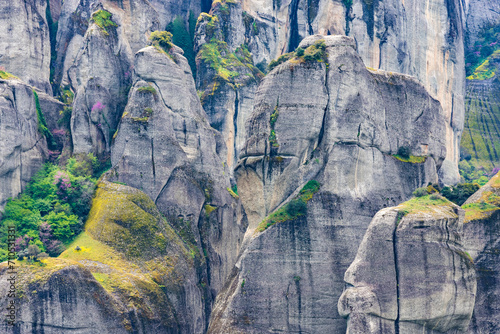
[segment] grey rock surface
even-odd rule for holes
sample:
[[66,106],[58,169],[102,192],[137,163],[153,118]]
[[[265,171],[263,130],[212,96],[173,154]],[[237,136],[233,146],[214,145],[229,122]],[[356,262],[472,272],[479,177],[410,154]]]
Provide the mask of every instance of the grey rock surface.
[[[217,298],[208,333],[259,333],[270,331],[325,333],[329,332],[340,333],[346,331],[346,322],[337,312],[336,305],[344,287],[343,274],[354,258],[363,235],[373,215],[383,207],[395,205],[408,198],[414,188],[437,181],[437,170],[446,155],[444,138],[445,120],[438,101],[434,100],[415,79],[404,75],[368,71],[355,50],[353,38],[337,36],[313,36],[302,42],[303,48],[325,39],[327,61],[307,61],[295,58],[278,66],[264,78],[257,92],[254,111],[247,124],[248,137],[235,173],[238,181],[238,190],[249,219],[243,250],[231,278]],[[263,219],[297,194],[304,184],[313,178],[321,184],[320,189],[307,204],[307,214],[273,226],[260,233],[255,230]],[[428,156],[424,163],[414,164],[400,161],[392,156],[403,145],[411,146],[414,155]],[[273,113],[275,117],[274,125],[270,120]],[[271,140],[274,131],[275,141]]]
[[[208,283],[214,295],[219,291],[235,263],[246,226],[246,216],[238,199],[233,197],[229,191],[231,186],[229,170],[221,158],[227,154],[219,133],[210,127],[197,95],[190,68],[180,49],[175,46],[169,55],[153,47],[147,47],[136,53],[134,83],[112,149],[112,168],[108,176],[112,180],[120,181],[144,191],[155,203],[186,241],[196,246],[197,252],[203,252],[207,258]],[[211,299],[203,301],[210,310]]]
[[476,273],[472,260],[466,254],[461,238],[464,216],[464,211],[450,202],[441,204],[419,205],[417,198],[415,203],[405,203],[397,207],[384,209],[377,213],[370,224],[355,259],[345,274],[346,288],[339,300],[339,311],[341,315],[348,317],[347,333],[463,333],[468,327],[472,314],[476,293]]
[[[477,270],[477,296],[472,320],[467,333],[494,333],[500,331],[500,308],[497,301],[500,294],[500,290],[498,285],[499,265],[500,261],[499,252],[499,245],[500,241],[499,234],[500,210],[488,208],[490,210],[482,210],[479,216],[475,215],[468,219],[464,225],[464,246],[473,259]],[[493,178],[466,201],[463,207],[468,211],[472,209],[477,211],[481,206],[481,202],[488,202],[488,198],[495,198],[500,195],[499,183],[500,175],[496,174]]]
[[17,76],[25,82],[50,94],[53,92],[49,82],[51,50],[49,35],[49,31],[46,19],[46,14],[47,0],[15,0],[6,2],[0,7],[0,68]]
[[496,1],[482,0],[466,0],[466,42],[468,46],[473,45],[482,29],[492,26],[500,24],[500,3]]
[[47,144],[45,139],[38,131],[38,121],[33,88],[18,80],[0,80],[0,208],[4,207],[8,198],[17,196],[25,187],[27,183],[42,165],[47,153]]
[[[265,75],[254,66],[253,57],[245,44],[248,40],[247,36],[248,30],[253,31],[252,24],[247,28],[245,18],[249,18],[248,14],[243,15],[240,2],[215,2],[209,14],[202,14],[198,20],[195,38],[195,50],[197,54],[197,89],[202,92],[200,99],[211,126],[221,132],[227,151],[227,155],[224,160],[232,173],[244,144],[245,136],[245,124],[252,112],[255,93],[260,80]],[[216,57],[210,56],[215,48],[218,53]],[[226,65],[217,64],[222,62]]]
[[[72,89],[75,93],[71,123],[71,130],[74,153],[92,153],[96,155],[109,154],[112,137],[117,129],[118,123],[127,99],[127,87],[130,83],[132,67],[128,57],[126,47],[123,42],[123,37],[117,26],[100,27],[96,23],[91,21],[80,50],[68,72]],[[114,14],[110,19],[116,21]]]

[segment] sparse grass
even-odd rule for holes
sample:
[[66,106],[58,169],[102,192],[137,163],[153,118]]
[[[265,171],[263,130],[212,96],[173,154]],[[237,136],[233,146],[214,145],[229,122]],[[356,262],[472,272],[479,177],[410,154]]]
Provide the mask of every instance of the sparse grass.
[[472,203],[463,205],[462,207],[465,211],[465,223],[471,222],[471,221],[483,219],[488,218],[491,213],[500,209],[500,208],[491,204],[484,202],[478,203]]
[[275,224],[295,219],[306,214],[307,210],[307,203],[320,188],[320,183],[315,180],[311,180],[302,188],[300,192],[296,197],[286,204],[271,214],[259,224],[256,230],[256,233],[265,231],[269,227]]
[[425,195],[427,196],[415,197],[397,206],[396,209],[398,209],[401,214],[401,217],[398,216],[398,222],[405,216],[411,214],[423,214],[440,215],[444,212],[457,216],[453,210],[454,204],[445,198],[440,196],[432,195]]
[[227,190],[233,198],[238,199],[239,199],[239,197],[237,193],[232,190],[232,189],[228,187]]
[[170,55],[170,51],[173,46],[172,41],[172,33],[171,33],[167,31],[155,31],[151,33],[149,40],[151,45],[156,47],[158,50]]

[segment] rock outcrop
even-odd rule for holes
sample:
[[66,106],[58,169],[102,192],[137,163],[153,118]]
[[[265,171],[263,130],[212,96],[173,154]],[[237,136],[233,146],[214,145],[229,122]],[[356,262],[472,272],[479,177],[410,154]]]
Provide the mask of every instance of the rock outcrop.
[[498,276],[500,271],[499,264],[500,240],[498,235],[500,220],[500,175],[496,174],[490,181],[467,200],[462,207],[466,210],[466,217],[464,227],[464,246],[473,259],[477,270],[477,296],[472,319],[468,333],[494,333],[500,331],[500,308],[496,300],[500,293],[498,282]]
[[252,27],[245,27],[245,17],[239,2],[224,1],[222,2],[215,2],[209,14],[203,13],[198,20],[195,38],[195,49],[197,53],[197,89],[202,91],[201,102],[206,113],[211,126],[221,132],[227,151],[227,155],[224,160],[232,173],[244,144],[245,138],[245,123],[252,113],[254,97],[260,80],[264,75],[254,64],[253,57],[247,46],[247,32]]
[[[172,45],[170,51],[151,46],[143,49],[136,54],[133,86],[114,141],[111,158],[113,167],[108,175],[109,179],[119,181],[142,190],[150,197],[179,233],[194,247],[196,254],[203,254],[207,257],[208,283],[214,294],[219,291],[235,262],[246,226],[246,217],[237,196],[231,189],[229,168],[223,162],[226,150],[219,133],[210,127],[197,95],[194,82],[188,62],[182,55],[182,50]],[[208,308],[211,301],[207,298],[206,303]]]
[[0,67],[9,72],[19,77],[25,82],[50,94],[53,92],[49,82],[50,70],[51,48],[49,36],[49,30],[46,19],[46,14],[47,0],[16,0],[2,4],[0,11]]
[[[411,77],[379,71],[369,72],[355,50],[353,38],[338,36],[313,36],[302,41],[303,55],[294,57],[277,67],[264,78],[257,93],[254,111],[248,123],[248,137],[235,173],[238,181],[238,191],[249,219],[244,248],[231,277],[217,299],[208,333],[261,333],[266,331],[343,332],[346,328],[345,320],[337,313],[336,305],[343,288],[343,274],[354,258],[365,230],[374,214],[383,207],[395,205],[405,200],[415,188],[437,180],[437,171],[445,156],[445,119],[438,101],[432,99],[421,85]],[[411,146],[412,157],[404,162],[394,156],[402,146]],[[307,195],[308,184],[313,181],[321,186],[315,194]]]
[[500,3],[495,1],[481,0],[466,0],[466,41],[468,46],[472,46],[479,36],[482,29],[500,24]]
[[466,252],[461,240],[461,236],[464,218],[464,211],[452,203],[435,195],[411,199],[397,207],[384,209],[377,213],[370,224],[355,259],[345,274],[346,289],[340,298],[338,305],[340,314],[348,318],[347,333],[453,333],[464,332],[468,327],[472,314],[476,293],[476,278],[474,264]]
[[14,78],[6,80],[0,78],[0,208],[3,208],[8,198],[17,196],[24,188],[27,183],[42,165],[47,154],[47,145],[45,137],[40,132],[40,121],[36,106],[36,100],[33,88]]
[[3,322],[0,327],[3,333],[30,333],[34,332],[55,333],[70,331],[77,333],[186,333],[204,333],[206,325],[203,302],[208,289],[197,273],[201,256],[197,254],[176,234],[171,226],[162,216],[148,196],[137,189],[104,181],[99,184],[84,231],[59,258],[43,259],[42,263],[16,262],[15,269],[16,298],[8,297],[10,271],[6,262],[0,266],[0,300],[7,306],[9,299],[16,302],[16,326],[12,327]]
[[239,35],[245,34],[245,40],[256,64],[263,62],[267,64],[273,59],[285,53],[294,51],[302,39],[312,34],[345,34],[355,38],[358,52],[368,67],[411,75],[415,77],[422,83],[433,97],[441,102],[447,120],[447,157],[440,173],[441,182],[448,184],[456,184],[459,180],[458,168],[460,139],[463,128],[464,108],[464,80],[465,76],[463,57],[464,53],[463,42],[464,9],[461,1],[457,0],[366,1],[362,0],[346,1],[309,1],[302,0],[286,1],[260,1],[242,0],[243,20],[249,23],[250,29],[239,29]]

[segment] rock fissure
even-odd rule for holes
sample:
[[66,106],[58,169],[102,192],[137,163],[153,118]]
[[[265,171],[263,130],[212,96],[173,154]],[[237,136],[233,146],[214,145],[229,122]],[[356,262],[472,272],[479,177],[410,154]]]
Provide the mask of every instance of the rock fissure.
[[397,237],[397,233],[398,225],[401,219],[398,212],[395,219],[392,239],[393,243],[394,268],[395,270],[396,292],[396,318],[394,322],[395,330],[395,334],[400,334],[399,322],[400,320],[400,296],[399,275],[398,258]]

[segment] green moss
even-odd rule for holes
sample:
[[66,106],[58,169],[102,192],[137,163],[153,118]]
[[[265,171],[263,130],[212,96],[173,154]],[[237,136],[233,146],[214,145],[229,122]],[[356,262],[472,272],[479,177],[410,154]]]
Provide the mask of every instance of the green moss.
[[112,14],[109,12],[105,10],[100,10],[92,14],[92,19],[102,30],[105,35],[109,35],[108,27],[109,28],[113,28],[117,27],[117,24],[111,20]]
[[227,190],[233,198],[238,199],[239,199],[239,197],[237,193],[232,190],[232,189],[228,187]]
[[295,53],[293,52],[289,52],[291,53],[286,53],[282,55],[275,60],[273,60],[269,63],[268,68],[268,72],[272,71],[275,68],[279,65],[291,59],[295,56]]
[[451,215],[456,216],[456,214],[454,211],[454,204],[445,198],[438,195],[425,195],[427,196],[415,197],[401,204],[396,207],[397,210],[402,213],[400,218],[398,215],[399,220],[405,216],[409,214],[419,214],[442,215],[444,212]]
[[137,92],[142,93],[150,93],[154,95],[158,94],[157,93],[154,87],[150,86],[142,86],[144,87],[139,87],[137,90]]
[[416,156],[410,155],[410,157],[409,158],[405,158],[399,155],[393,155],[393,157],[400,161],[404,162],[415,163],[413,164],[423,163],[426,161],[427,157],[428,156]]
[[53,138],[52,134],[48,129],[47,124],[41,109],[38,95],[34,89],[33,91],[37,115],[38,125],[38,130],[42,135],[46,137],[48,145],[51,146],[53,145]]
[[0,70],[0,79],[9,80],[14,80],[14,79],[18,80],[20,79],[16,76],[7,72]]
[[306,214],[307,210],[307,203],[320,188],[320,183],[315,180],[311,180],[302,188],[300,192],[296,197],[286,204],[271,214],[265,219],[260,223],[256,229],[256,233],[265,231],[269,227],[275,224],[295,219]]
[[204,206],[205,212],[208,216],[209,215],[218,208],[209,204],[206,204]]

